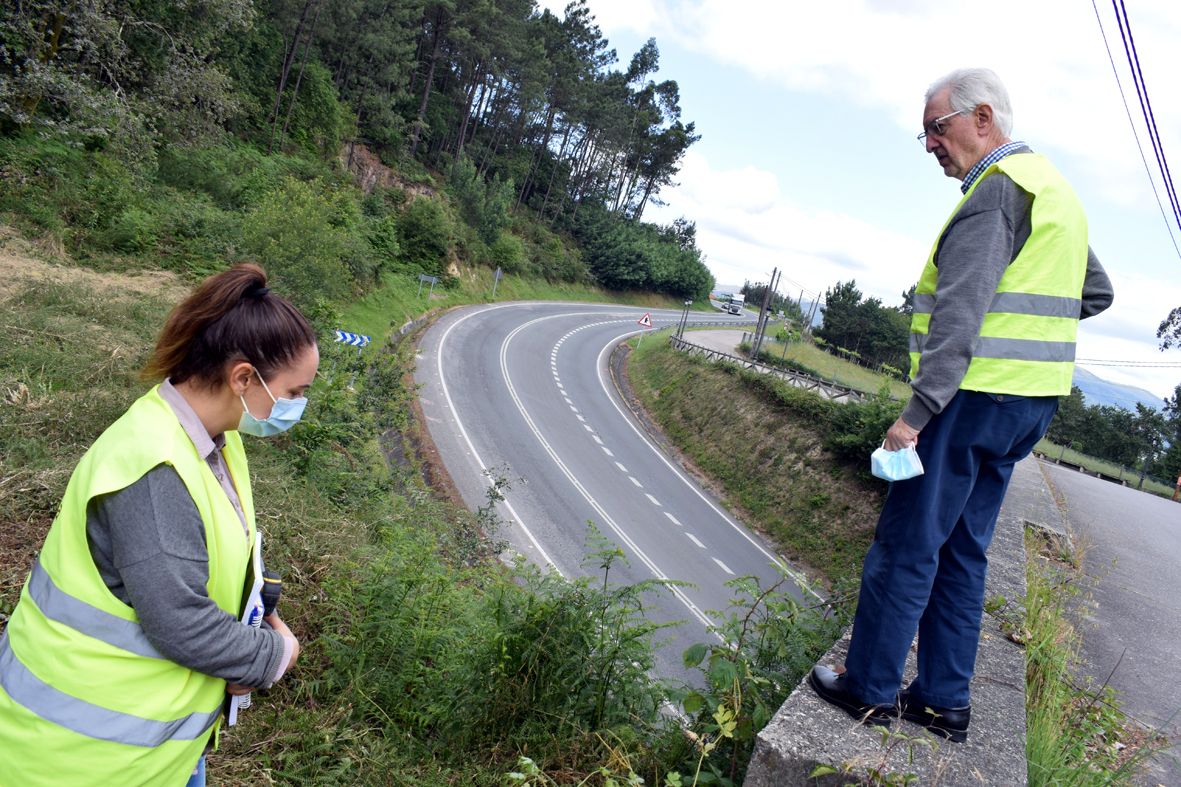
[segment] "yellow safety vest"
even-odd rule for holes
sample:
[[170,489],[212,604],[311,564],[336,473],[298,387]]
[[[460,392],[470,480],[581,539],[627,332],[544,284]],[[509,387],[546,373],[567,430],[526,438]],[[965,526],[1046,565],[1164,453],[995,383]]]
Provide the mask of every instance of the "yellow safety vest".
[[[1088,253],[1087,222],[1080,202],[1065,178],[1043,157],[1032,152],[1007,155],[982,173],[951,214],[939,237],[980,183],[994,172],[1002,172],[1033,197],[1030,236],[1003,276],[982,325],[961,389],[1030,396],[1058,396],[1070,394],[1075,354],[1075,346]],[[911,379],[916,376],[935,304],[938,269],[935,264],[938,238],[916,287],[910,337]]]
[[204,522],[209,567],[208,594],[223,611],[238,616],[255,528],[247,463],[238,432],[227,432],[223,452],[248,524],[248,535],[227,495],[169,407],[154,387],[102,434],[80,461],[70,480],[61,507],[0,642],[0,785],[7,787],[106,785],[184,785],[217,725],[225,695],[226,681],[191,670],[160,655],[145,636],[134,610],[117,599],[106,586],[91,557],[86,534],[86,505],[94,497],[126,488],[162,462],[171,465],[182,479]]

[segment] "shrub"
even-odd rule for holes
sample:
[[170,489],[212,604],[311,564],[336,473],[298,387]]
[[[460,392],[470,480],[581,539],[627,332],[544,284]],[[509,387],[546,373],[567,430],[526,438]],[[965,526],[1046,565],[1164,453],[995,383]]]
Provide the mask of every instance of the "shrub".
[[501,233],[489,250],[492,263],[500,268],[506,273],[516,273],[525,267],[524,245],[520,239],[508,233]]
[[288,177],[279,189],[268,194],[244,217],[242,234],[245,249],[259,260],[288,296],[301,305],[309,305],[319,298],[341,298],[365,271],[358,263],[365,258],[357,238],[343,223],[339,205],[333,204],[330,196],[306,183]]
[[452,243],[453,233],[452,223],[437,201],[426,197],[418,197],[409,204],[398,222],[399,239],[404,261],[412,268],[428,274],[442,276],[445,270],[445,260]]
[[140,253],[148,251],[156,245],[158,237],[158,221],[156,217],[137,207],[129,207],[122,211],[113,221],[106,234],[107,243],[115,250],[132,253]]

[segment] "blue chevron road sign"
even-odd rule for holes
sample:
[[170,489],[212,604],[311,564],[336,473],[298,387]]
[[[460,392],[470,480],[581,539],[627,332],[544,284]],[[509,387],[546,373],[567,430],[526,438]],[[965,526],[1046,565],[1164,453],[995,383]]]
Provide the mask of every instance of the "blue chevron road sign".
[[363,347],[368,345],[371,340],[370,336],[352,333],[337,329],[335,332],[335,340],[352,346]]

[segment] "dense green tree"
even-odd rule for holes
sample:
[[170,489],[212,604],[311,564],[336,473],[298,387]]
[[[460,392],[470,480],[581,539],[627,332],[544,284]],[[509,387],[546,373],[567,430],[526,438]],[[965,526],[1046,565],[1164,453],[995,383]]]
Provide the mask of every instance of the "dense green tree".
[[885,365],[904,370],[909,367],[908,349],[909,321],[900,309],[885,307],[879,298],[865,298],[853,280],[839,283],[825,292],[823,323],[816,333],[828,344],[846,351],[871,366]]

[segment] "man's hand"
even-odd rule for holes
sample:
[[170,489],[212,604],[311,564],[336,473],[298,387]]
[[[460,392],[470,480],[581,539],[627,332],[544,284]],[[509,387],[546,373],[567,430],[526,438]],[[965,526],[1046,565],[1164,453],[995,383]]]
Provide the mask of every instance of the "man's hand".
[[285,623],[281,619],[277,613],[273,613],[264,619],[270,627],[285,637],[290,638],[293,644],[290,662],[287,669],[290,670],[295,663],[300,652],[300,646],[298,640]]
[[887,432],[884,443],[886,451],[895,451],[900,450],[910,445],[917,445],[920,430],[914,429],[899,417]]

